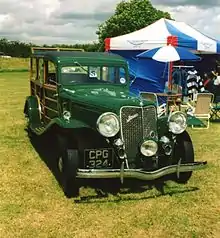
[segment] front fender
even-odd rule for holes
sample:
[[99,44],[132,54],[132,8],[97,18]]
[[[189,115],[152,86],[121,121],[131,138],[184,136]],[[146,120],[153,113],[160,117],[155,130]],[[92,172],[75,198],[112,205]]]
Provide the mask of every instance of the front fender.
[[91,128],[90,126],[81,121],[80,121],[73,119],[69,121],[67,121],[62,118],[54,118],[45,126],[40,126],[35,127],[32,123],[33,126],[31,126],[32,130],[38,135],[41,135],[47,131],[51,129],[53,129],[54,126],[63,129],[72,129],[87,128]]
[[24,113],[29,119],[30,124],[40,124],[41,114],[41,109],[39,99],[35,96],[28,96],[26,99],[24,107]]
[[70,129],[86,128],[90,128],[92,127],[82,121],[75,119],[71,119],[68,121],[62,118],[56,118],[51,121],[51,123],[56,124],[60,127]]

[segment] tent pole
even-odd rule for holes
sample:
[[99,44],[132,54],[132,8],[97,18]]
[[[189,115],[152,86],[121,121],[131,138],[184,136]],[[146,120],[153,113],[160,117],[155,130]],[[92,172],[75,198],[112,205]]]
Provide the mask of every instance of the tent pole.
[[169,92],[171,90],[170,77],[170,61],[168,64],[168,86]]
[[172,90],[172,71],[173,63],[171,62],[169,62],[168,73],[168,86],[169,90]]

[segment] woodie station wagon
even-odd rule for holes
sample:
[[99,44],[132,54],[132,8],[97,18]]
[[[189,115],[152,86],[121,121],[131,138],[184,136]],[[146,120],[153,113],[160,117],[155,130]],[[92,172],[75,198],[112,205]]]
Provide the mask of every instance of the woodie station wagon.
[[120,56],[105,52],[86,52],[63,49],[57,49],[35,48],[30,59],[30,95],[26,98],[24,106],[24,113],[27,120],[27,127],[30,132],[40,137],[46,132],[53,131],[59,146],[59,155],[56,163],[62,178],[62,186],[66,197],[73,197],[78,196],[82,180],[105,179],[109,180],[116,179],[122,183],[127,179],[132,179],[136,181],[142,181],[154,180],[169,175],[171,179],[179,183],[185,183],[190,179],[193,170],[202,169],[207,162],[194,162],[194,155],[193,144],[187,130],[186,116],[181,112],[177,111],[167,115],[158,116],[155,103],[138,96],[132,95],[129,91],[129,75],[127,62]]

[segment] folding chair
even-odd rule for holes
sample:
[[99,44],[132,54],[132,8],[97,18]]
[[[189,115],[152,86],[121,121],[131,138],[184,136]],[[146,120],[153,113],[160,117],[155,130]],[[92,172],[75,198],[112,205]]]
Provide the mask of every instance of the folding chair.
[[[211,93],[198,93],[197,96],[196,103],[195,101],[195,106],[189,105],[192,111],[191,112],[187,112],[188,117],[189,115],[188,121],[188,125],[192,124],[191,125],[191,127],[194,129],[208,129],[210,124],[211,110],[211,105],[213,101],[214,95]],[[204,121],[208,121],[207,122],[205,125]],[[197,122],[201,121],[200,122],[200,123]]]
[[215,96],[215,98],[213,102],[213,104],[211,110],[211,118],[209,119],[214,120],[220,120],[220,96]]
[[188,96],[183,96],[182,103],[181,101],[180,107],[180,111],[184,112],[185,114],[187,110],[188,110],[190,102],[190,100]]
[[160,105],[159,106],[158,98],[156,94],[151,92],[140,92],[140,97],[141,97],[146,100],[151,101],[153,101],[155,104],[157,108],[157,113],[159,118],[160,117],[167,114],[167,107],[166,103],[164,103]]

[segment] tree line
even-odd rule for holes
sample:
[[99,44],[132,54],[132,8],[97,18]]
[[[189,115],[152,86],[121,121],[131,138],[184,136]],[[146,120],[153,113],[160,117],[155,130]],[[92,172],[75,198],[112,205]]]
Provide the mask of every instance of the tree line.
[[[170,14],[157,9],[153,6],[149,0],[122,0],[116,7],[114,14],[108,19],[104,22],[99,25],[96,33],[98,37],[98,43],[94,42],[89,44],[59,45],[43,45],[43,47],[49,47],[72,48],[83,49],[86,51],[104,51],[104,39],[108,37],[113,37],[129,33],[138,30],[151,24],[161,18],[171,19]],[[4,53],[13,57],[29,57],[31,53],[31,47],[38,46],[31,43],[27,43],[16,41],[10,41],[3,37],[0,41],[0,52],[4,52]]]
[[14,57],[20,57],[25,58],[30,56],[31,54],[31,47],[42,47],[57,48],[55,47],[64,48],[70,48],[83,49],[86,51],[99,51],[100,46],[99,43],[81,44],[68,45],[62,44],[49,45],[45,44],[43,46],[35,45],[37,44],[28,43],[17,41],[12,41],[5,38],[1,38],[3,39],[0,39],[0,52],[2,52],[6,55],[8,55]]

